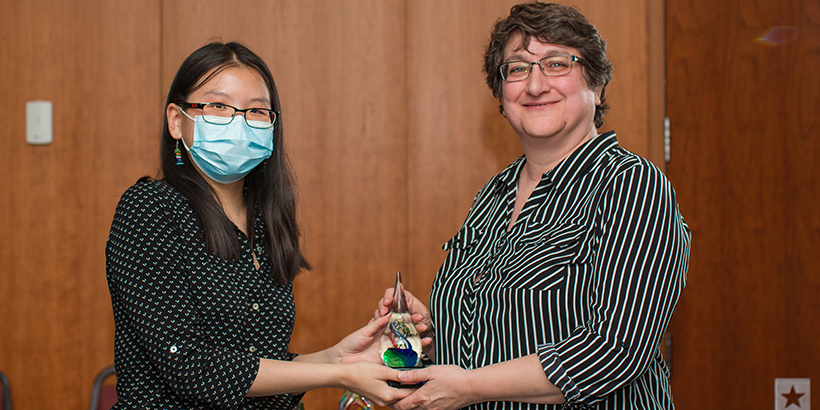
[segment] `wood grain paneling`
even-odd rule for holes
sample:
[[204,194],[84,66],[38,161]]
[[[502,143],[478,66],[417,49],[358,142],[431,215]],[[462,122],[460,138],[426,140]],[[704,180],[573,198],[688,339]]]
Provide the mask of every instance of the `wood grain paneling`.
[[[297,175],[306,251],[315,268],[296,280],[297,322],[291,350],[305,352],[327,347],[368,320],[385,287],[392,286],[393,271],[402,270],[408,288],[426,300],[432,278],[444,256],[439,247],[459,227],[478,188],[521,153],[518,143],[482,78],[482,51],[494,21],[508,12],[513,0],[435,2],[430,0],[276,1],[123,1],[115,2],[70,0],[62,2],[33,1],[5,3],[0,18],[0,120],[6,161],[2,162],[0,237],[0,367],[12,380],[15,403],[19,408],[84,409],[94,372],[113,361],[113,322],[104,276],[104,244],[118,196],[141,175],[154,174],[164,98],[176,69],[187,55],[210,40],[242,41],[263,57],[272,69],[282,99],[285,142]],[[616,76],[608,91],[613,106],[604,129],[616,128],[625,147],[654,159],[649,129],[659,105],[651,102],[656,89],[646,83],[654,60],[649,7],[660,0],[632,0],[618,6],[589,1],[579,4],[608,41]],[[24,102],[36,99],[54,101],[55,143],[47,146],[25,145]],[[329,388],[306,395],[307,409],[335,408],[341,392]]]
[[499,114],[499,104],[485,84],[482,69],[485,44],[492,26],[497,19],[507,13],[512,2],[491,1],[469,1],[440,2],[432,1],[413,1],[408,3],[408,163],[409,213],[408,217],[410,262],[405,284],[409,290],[425,301],[429,298],[430,285],[445,255],[441,247],[456,231],[464,219],[475,195],[490,177],[521,155],[520,144],[505,118]]
[[[152,167],[159,106],[157,102],[159,59],[157,54],[159,2],[140,1],[37,1],[3,2],[0,24],[2,43],[0,51],[0,118],[4,159],[1,164],[0,265],[0,367],[11,381],[15,409],[79,409],[85,407],[95,373],[113,362],[113,320],[105,278],[103,249],[114,208],[121,192]],[[54,143],[42,147],[25,143],[25,102],[36,99],[53,101]]]
[[714,2],[701,0],[668,0],[668,104],[672,127],[672,158],[668,173],[677,190],[681,209],[693,232],[687,287],[672,322],[673,344],[673,389],[678,409],[759,408],[761,403],[773,403],[775,377],[820,378],[820,353],[816,346],[820,333],[817,266],[820,262],[820,215],[817,211],[820,144],[814,136],[820,122],[820,4],[811,0]]

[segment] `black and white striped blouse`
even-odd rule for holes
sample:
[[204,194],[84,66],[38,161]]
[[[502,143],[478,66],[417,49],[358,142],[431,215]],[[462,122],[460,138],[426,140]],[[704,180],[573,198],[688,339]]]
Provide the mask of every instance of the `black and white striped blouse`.
[[[443,248],[450,251],[433,284],[430,304],[435,327],[437,364],[450,364],[473,369],[537,353],[548,379],[565,393],[565,408],[624,409],[673,409],[667,369],[658,347],[685,283],[691,233],[679,212],[673,188],[661,171],[648,161],[619,147],[614,133],[606,133],[589,140],[542,177],[511,229],[507,230],[516,197],[518,176],[526,160],[522,157],[496,176],[479,192],[461,229]],[[509,402],[488,402],[469,407],[477,409],[529,409],[561,407]]]

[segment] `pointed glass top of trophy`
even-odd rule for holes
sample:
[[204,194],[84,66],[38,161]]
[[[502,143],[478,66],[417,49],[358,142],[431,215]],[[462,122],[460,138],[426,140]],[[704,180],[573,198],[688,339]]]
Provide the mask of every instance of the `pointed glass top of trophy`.
[[400,271],[396,271],[396,278],[394,288],[393,298],[393,302],[391,308],[391,313],[408,313],[408,308],[405,300],[403,283],[402,283]]

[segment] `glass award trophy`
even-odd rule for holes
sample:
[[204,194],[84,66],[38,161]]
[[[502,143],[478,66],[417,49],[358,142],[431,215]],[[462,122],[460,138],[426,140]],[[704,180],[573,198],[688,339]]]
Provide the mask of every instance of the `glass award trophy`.
[[[404,289],[401,278],[400,272],[397,271],[391,308],[389,321],[385,328],[380,340],[380,353],[384,364],[392,368],[403,370],[408,370],[422,367],[422,346],[421,339],[408,310],[404,295]],[[387,383],[394,387],[409,387],[414,386],[391,381]]]
[[372,409],[372,404],[368,399],[350,391],[345,391],[340,400],[338,410],[368,410]]

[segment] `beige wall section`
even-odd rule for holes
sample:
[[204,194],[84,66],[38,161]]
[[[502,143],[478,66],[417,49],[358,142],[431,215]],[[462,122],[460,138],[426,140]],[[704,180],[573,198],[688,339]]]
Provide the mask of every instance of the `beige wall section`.
[[[140,176],[155,173],[158,134],[165,93],[179,64],[192,51],[211,39],[244,41],[269,63],[280,92],[285,142],[296,172],[301,195],[300,216],[308,256],[316,268],[296,279],[297,321],[292,350],[309,351],[326,347],[368,320],[383,289],[391,285],[394,270],[403,271],[408,288],[423,298],[444,255],[440,248],[461,223],[477,190],[492,176],[520,154],[520,147],[485,83],[481,71],[483,48],[493,22],[508,12],[513,1],[354,0],[272,1],[233,2],[227,1],[78,1],[50,2],[35,0],[27,2],[4,1],[0,22],[0,119],[3,150],[0,225],[0,368],[11,379],[15,404],[20,408],[85,409],[94,372],[113,361],[113,323],[104,275],[104,244],[118,196]],[[661,105],[652,103],[653,88],[646,83],[652,63],[662,57],[651,52],[651,6],[660,0],[633,0],[617,6],[577,1],[606,38],[616,70],[608,95],[613,106],[604,129],[616,128],[625,147],[656,160],[649,135],[650,114]],[[36,98],[54,101],[55,143],[46,147],[25,144],[25,102]],[[342,392],[328,389],[306,395],[307,409],[332,408]]]

